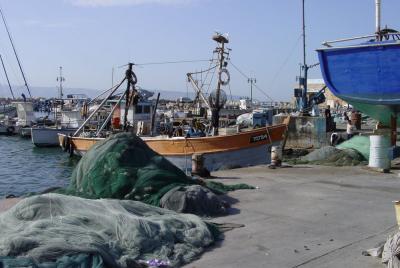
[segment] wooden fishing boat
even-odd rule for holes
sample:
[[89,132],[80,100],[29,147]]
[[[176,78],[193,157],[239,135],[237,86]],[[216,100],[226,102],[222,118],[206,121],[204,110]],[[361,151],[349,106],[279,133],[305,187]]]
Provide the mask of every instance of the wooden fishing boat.
[[[141,137],[151,149],[165,157],[183,170],[191,170],[193,155],[203,155],[203,166],[210,171],[217,170],[224,167],[239,167],[266,164],[270,164],[270,148],[274,145],[279,145],[284,138],[287,127],[286,123],[247,131],[225,136],[214,136],[193,138],[177,137],[172,138],[154,137]],[[60,146],[65,150],[67,150],[78,155],[84,155],[95,143],[105,140],[102,138],[69,137],[62,133],[58,134]]]
[[[212,91],[208,97],[203,94],[203,90],[195,80],[192,73],[187,74],[188,81],[192,84],[197,94],[207,108],[211,113],[210,131],[204,131],[193,122],[192,127],[200,131],[202,137],[190,137],[190,133],[184,133],[183,128],[178,137],[159,136],[141,137],[151,149],[170,160],[175,165],[186,171],[192,170],[192,157],[195,163],[201,163],[201,167],[205,168],[210,171],[226,168],[240,167],[270,163],[270,150],[272,145],[278,145],[284,138],[287,128],[287,124],[263,127],[247,131],[239,132],[229,135],[222,135],[217,131],[220,127],[219,114],[227,99],[222,87],[228,85],[230,78],[227,68],[228,63],[225,57],[229,57],[229,50],[224,47],[229,41],[226,36],[217,33],[212,39],[218,43],[212,58],[218,58],[214,66],[202,72],[217,70],[218,76],[216,90]],[[68,152],[82,155],[96,143],[105,140],[97,137],[110,121],[113,114],[118,113],[118,108],[122,103],[124,97],[126,101],[123,127],[114,128],[129,131],[127,121],[130,107],[138,105],[139,93],[136,88],[137,78],[133,70],[133,63],[129,63],[125,78],[116,87],[111,89],[107,97],[103,99],[97,109],[100,109],[122,84],[127,80],[127,89],[118,99],[100,128],[96,129],[95,138],[85,138],[78,134],[84,131],[85,125],[97,111],[96,109],[72,136],[58,134],[60,145]],[[150,127],[153,128],[155,112],[153,114]],[[228,78],[222,80],[222,74]],[[157,107],[158,98],[155,106]]]

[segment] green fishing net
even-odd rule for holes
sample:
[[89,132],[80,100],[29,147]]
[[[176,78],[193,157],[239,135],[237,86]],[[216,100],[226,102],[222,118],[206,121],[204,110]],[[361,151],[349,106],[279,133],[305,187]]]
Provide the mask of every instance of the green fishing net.
[[356,150],[352,149],[340,149],[330,146],[325,146],[299,158],[287,160],[288,163],[293,164],[310,164],[330,166],[355,166],[365,164],[365,159],[361,153]]
[[370,148],[370,140],[369,136],[355,136],[350,139],[336,146],[336,148],[341,149],[352,149],[357,151],[363,156],[365,160],[369,160]]
[[73,172],[71,184],[63,193],[75,195],[88,198],[106,198],[125,199],[141,201],[148,204],[159,206],[161,198],[168,192],[177,187],[195,185],[201,185],[210,189],[215,193],[222,194],[230,190],[243,189],[252,189],[253,187],[244,184],[236,185],[225,185],[221,183],[209,182],[194,179],[188,176],[180,169],[166,159],[150,149],[142,139],[131,133],[121,133],[112,136],[105,140],[97,143],[84,155]]
[[141,263],[156,259],[170,263],[170,267],[176,267],[189,262],[196,258],[205,248],[214,242],[215,228],[193,214],[182,214],[145,204],[138,201],[102,199],[92,200],[57,194],[46,194],[25,198],[9,210],[0,214],[0,267],[27,267],[50,268],[77,267],[86,268],[119,267],[123,268],[142,267]]

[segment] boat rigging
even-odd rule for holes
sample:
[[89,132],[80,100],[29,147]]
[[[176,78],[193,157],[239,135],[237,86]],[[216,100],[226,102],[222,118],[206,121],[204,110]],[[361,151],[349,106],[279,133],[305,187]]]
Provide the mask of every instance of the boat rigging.
[[14,100],[15,98],[15,96],[10,83],[7,71],[6,70],[2,55],[0,53],[0,58],[2,65],[6,78],[11,94],[13,98]]
[[12,37],[7,24],[6,19],[4,15],[3,11],[0,7],[0,14],[5,27],[7,33],[13,50],[15,56],[20,70],[25,84],[25,86],[29,94],[30,98],[32,98],[31,92],[29,87],[27,81],[25,74],[23,70],[22,65],[17,53]]

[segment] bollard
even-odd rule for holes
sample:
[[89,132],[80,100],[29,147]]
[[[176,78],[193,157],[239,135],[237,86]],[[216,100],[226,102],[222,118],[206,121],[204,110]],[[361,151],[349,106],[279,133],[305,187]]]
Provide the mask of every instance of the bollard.
[[193,154],[192,157],[192,175],[197,175],[201,177],[208,177],[210,176],[210,172],[204,167],[204,155],[202,154]]
[[192,174],[199,174],[203,168],[204,160],[203,155],[201,154],[193,154],[192,157]]
[[272,146],[271,151],[271,165],[274,166],[278,167],[281,166],[282,162],[281,157],[282,159],[282,148],[279,146]]

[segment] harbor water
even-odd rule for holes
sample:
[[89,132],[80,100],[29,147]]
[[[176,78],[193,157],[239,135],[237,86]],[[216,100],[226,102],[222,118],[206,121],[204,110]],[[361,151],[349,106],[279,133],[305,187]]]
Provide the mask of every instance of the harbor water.
[[0,199],[11,194],[18,196],[33,192],[40,192],[52,187],[64,186],[68,185],[71,174],[74,167],[78,160],[74,158],[70,159],[68,154],[64,153],[61,148],[57,147],[51,148],[37,148],[32,144],[30,139],[25,139],[15,136],[0,136]]

